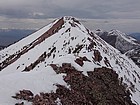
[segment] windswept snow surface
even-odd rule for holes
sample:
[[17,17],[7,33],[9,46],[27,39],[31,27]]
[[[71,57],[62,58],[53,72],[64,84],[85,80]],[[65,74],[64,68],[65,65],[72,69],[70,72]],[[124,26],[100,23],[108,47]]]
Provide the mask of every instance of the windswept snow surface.
[[[56,74],[53,70],[49,65],[50,64],[56,64],[60,66],[64,63],[71,63],[77,70],[82,71],[86,75],[86,71],[90,71],[95,69],[94,68],[102,67],[106,67],[111,68],[117,72],[120,78],[122,77],[123,78],[123,82],[127,84],[130,91],[132,95],[132,100],[134,103],[138,103],[138,105],[140,105],[140,77],[139,79],[140,70],[133,62],[124,55],[123,55],[117,50],[110,45],[108,44],[95,34],[89,31],[81,24],[76,21],[71,17],[64,17],[64,23],[61,29],[53,35],[47,38],[42,42],[34,47],[24,54],[20,56],[20,58],[11,64],[9,65],[1,71],[0,72],[0,104],[3,105],[11,105],[16,103],[17,101],[11,97],[13,95],[20,90],[24,89],[28,89],[32,91],[32,92],[36,94],[40,92],[48,92],[55,91],[57,86],[53,85],[57,83],[63,85],[64,85],[68,87],[66,83],[63,81],[63,75],[66,75],[64,74]],[[4,50],[0,51],[0,55],[1,57],[0,62],[4,61],[7,57],[15,53],[19,50],[21,50],[23,46],[27,45],[34,40],[39,37],[44,33],[58,21],[57,19],[56,21],[27,37],[15,44],[10,46]],[[27,72],[22,72],[25,68],[26,67],[35,62],[44,52],[49,53],[51,49],[55,47],[56,49],[52,53],[50,57],[45,58],[45,60],[36,65],[31,71]],[[79,57],[82,57],[85,56],[92,62],[84,62],[84,65],[82,67],[77,64],[74,60]],[[94,56],[93,51],[98,50],[102,56],[102,60],[100,62],[96,61],[95,62],[93,58]],[[87,46],[89,46],[91,42],[87,39],[93,39],[91,40],[97,44],[93,47],[91,52],[87,50]],[[78,52],[80,53],[72,53],[74,50],[78,45],[83,45],[83,48]],[[109,61],[112,67],[108,67],[104,62],[104,57],[106,57]],[[130,89],[132,84],[134,85],[134,86],[133,90]],[[71,53],[70,54],[69,49],[71,49]],[[30,105],[30,103],[26,103],[28,104]]]

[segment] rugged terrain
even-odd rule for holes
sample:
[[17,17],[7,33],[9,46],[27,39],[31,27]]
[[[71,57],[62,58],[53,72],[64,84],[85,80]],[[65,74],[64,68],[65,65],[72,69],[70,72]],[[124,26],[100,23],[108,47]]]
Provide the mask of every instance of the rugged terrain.
[[140,67],[140,52],[139,54],[140,50],[140,42],[137,40],[128,35],[117,30],[112,30],[108,32],[107,31],[97,30],[96,33],[97,34],[103,39],[111,45],[116,48],[124,54],[124,53],[130,58]]
[[135,62],[135,64],[139,66],[140,68],[140,47],[138,48],[136,48],[126,52],[125,54]]
[[58,19],[41,29],[25,38],[1,51],[0,52],[0,104],[5,105],[14,105],[12,104],[21,105],[48,105],[53,104],[62,105],[104,105],[108,104],[113,105],[140,105],[140,75],[140,69],[130,60],[124,55],[100,38],[99,36],[92,32],[82,25],[79,21],[72,17],[62,17],[64,18]]

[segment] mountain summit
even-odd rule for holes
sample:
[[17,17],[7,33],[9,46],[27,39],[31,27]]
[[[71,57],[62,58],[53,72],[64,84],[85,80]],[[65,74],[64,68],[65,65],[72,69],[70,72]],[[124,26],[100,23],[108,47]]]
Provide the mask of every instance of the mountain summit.
[[140,104],[140,72],[138,67],[130,60],[124,55],[123,55],[117,50],[103,40],[97,35],[86,28],[76,19],[72,17],[63,17],[56,20],[34,33],[16,43],[1,51],[0,52],[0,92],[0,105],[10,105],[14,104],[19,105],[46,105],[51,104],[62,105],[101,105],[112,104],[131,105]]

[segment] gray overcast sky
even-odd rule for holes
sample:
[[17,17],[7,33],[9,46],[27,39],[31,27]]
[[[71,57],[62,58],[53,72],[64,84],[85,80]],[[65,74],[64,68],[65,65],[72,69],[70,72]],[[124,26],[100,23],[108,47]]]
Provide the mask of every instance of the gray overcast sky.
[[140,19],[140,0],[0,0],[0,16],[4,17],[13,18],[36,18],[40,19],[41,18],[60,17],[65,15],[69,15],[74,16],[80,18],[98,18],[102,19],[119,18],[123,18]]
[[[14,21],[16,18],[16,22],[26,21],[25,23],[30,21],[31,22],[38,22],[43,21],[43,19],[51,18],[55,18],[65,16],[73,16],[79,18],[101,19],[129,19],[136,20],[140,19],[140,0],[0,0],[0,26],[4,28],[6,28],[6,25],[13,24],[13,27],[16,27]],[[33,21],[32,19],[37,19]]]

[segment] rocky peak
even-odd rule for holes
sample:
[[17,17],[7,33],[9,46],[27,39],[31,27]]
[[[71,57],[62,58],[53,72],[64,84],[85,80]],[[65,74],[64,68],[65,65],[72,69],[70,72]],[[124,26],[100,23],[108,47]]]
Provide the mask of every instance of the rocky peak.
[[[131,61],[127,57],[123,55],[117,50],[108,44],[97,35],[89,30],[85,27],[76,19],[72,17],[63,17],[58,19],[41,29],[29,36],[15,44],[10,46],[4,50],[0,51],[0,65],[1,69],[0,74],[0,84],[4,90],[0,92],[0,102],[7,103],[7,97],[12,96],[16,93],[21,98],[26,100],[22,97],[28,95],[25,91],[21,96],[18,90],[30,90],[34,94],[36,94],[36,97],[29,95],[31,98],[30,102],[35,103],[38,99],[43,101],[42,97],[50,97],[47,102],[50,100],[53,104],[58,99],[62,101],[67,100],[65,104],[70,104],[71,97],[75,97],[72,102],[76,104],[81,101],[81,99],[85,100],[82,104],[91,104],[90,101],[94,98],[91,96],[95,95],[94,99],[96,100],[91,103],[102,101],[97,98],[99,94],[94,94],[94,90],[92,94],[88,92],[93,89],[88,88],[89,84],[94,81],[88,76],[91,75],[90,71],[93,72],[97,70],[97,69],[106,71],[109,70],[108,76],[112,75],[114,76],[118,76],[114,78],[120,78],[132,95],[131,98],[132,102],[136,102],[139,103],[139,100],[134,97],[138,97],[140,89],[139,86],[140,77],[139,74],[139,68]],[[81,90],[82,88],[86,89],[86,87],[89,89],[84,91],[84,94]],[[77,90],[80,85],[76,84],[78,83],[82,84],[78,91]],[[126,95],[123,89],[122,97]],[[105,80],[102,84],[107,83],[108,79]],[[127,103],[131,103],[128,95],[128,99]],[[6,97],[5,100],[1,100],[3,96]],[[89,83],[84,88],[84,84],[89,82]],[[114,72],[111,72],[110,69],[115,72],[118,74],[114,74]],[[14,93],[7,93],[8,90]],[[112,99],[119,99],[117,98],[109,97]],[[75,103],[75,98],[76,99],[80,100],[76,102]],[[107,99],[103,96],[105,100],[107,103]],[[10,97],[8,101],[13,100]],[[17,87],[14,86],[16,81]],[[6,80],[3,84],[2,80]],[[46,92],[45,96],[42,92]],[[97,90],[97,85],[94,86]],[[58,94],[54,97],[53,96],[54,94]],[[102,82],[101,79],[97,81]],[[68,95],[69,97],[62,97]],[[11,79],[9,81],[9,75]],[[12,88],[6,88],[10,86]],[[21,101],[19,104],[23,104]],[[98,75],[100,73],[95,73]],[[85,95],[87,91],[87,96]],[[106,93],[103,92],[102,95]],[[105,91],[108,93],[108,90]],[[98,86],[100,87],[100,83]],[[65,94],[67,92],[69,94]],[[108,78],[112,79],[111,77]],[[97,83],[95,79],[96,84]],[[23,82],[26,81],[26,83]],[[53,95],[51,93],[52,91]]]

